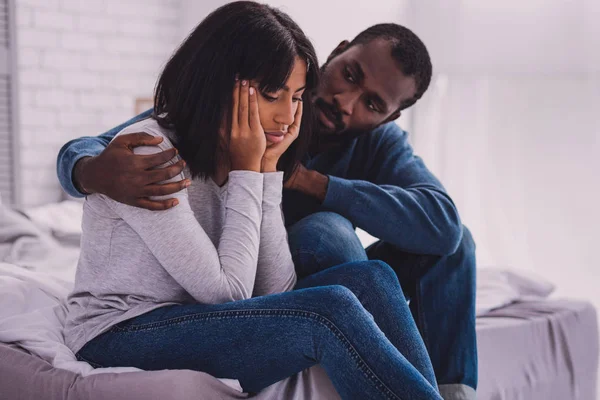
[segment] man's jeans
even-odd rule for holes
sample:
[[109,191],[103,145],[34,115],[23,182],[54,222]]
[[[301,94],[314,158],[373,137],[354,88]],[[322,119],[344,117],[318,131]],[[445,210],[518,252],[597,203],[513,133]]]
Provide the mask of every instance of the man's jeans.
[[320,363],[343,399],[440,399],[432,366],[395,274],[389,266],[379,261],[364,261],[334,267],[300,280],[294,291],[215,305],[198,304],[166,306],[116,325],[107,332],[91,340],[76,354],[79,360],[86,361],[96,367],[131,366],[148,370],[165,369],[191,369],[206,372],[216,377],[238,379],[245,391],[256,392],[278,381]]
[[446,257],[413,254],[401,251],[388,243],[380,241],[364,249],[350,222],[338,214],[330,212],[319,212],[306,217],[295,224],[288,231],[290,245],[298,276],[303,277],[345,262],[367,260],[381,260],[389,264],[396,273],[406,296],[410,301],[410,308],[430,355],[441,394],[446,399],[474,399],[477,382],[477,354],[475,324],[475,245],[469,231],[465,226],[462,241],[456,252]]

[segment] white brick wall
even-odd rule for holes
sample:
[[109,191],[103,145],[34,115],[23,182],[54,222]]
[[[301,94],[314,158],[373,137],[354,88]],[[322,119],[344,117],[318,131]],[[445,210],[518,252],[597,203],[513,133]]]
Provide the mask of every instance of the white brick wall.
[[24,205],[31,206],[60,200],[62,195],[56,176],[55,163],[58,150],[67,141],[78,136],[99,134],[133,116],[135,98],[151,96],[160,69],[182,37],[180,25],[181,0],[16,0],[19,78],[22,188]]

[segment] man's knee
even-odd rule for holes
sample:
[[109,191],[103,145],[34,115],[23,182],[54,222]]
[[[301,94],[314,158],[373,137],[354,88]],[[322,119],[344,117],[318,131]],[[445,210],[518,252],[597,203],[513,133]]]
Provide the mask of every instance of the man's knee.
[[453,255],[456,258],[463,260],[467,264],[475,268],[475,263],[476,245],[471,233],[467,227],[463,225],[463,233],[461,241],[457,250]]
[[288,231],[290,248],[296,262],[304,263],[306,260],[319,263],[321,269],[348,262],[367,260],[366,252],[350,221],[338,214],[331,212],[319,212],[308,216],[293,225]]

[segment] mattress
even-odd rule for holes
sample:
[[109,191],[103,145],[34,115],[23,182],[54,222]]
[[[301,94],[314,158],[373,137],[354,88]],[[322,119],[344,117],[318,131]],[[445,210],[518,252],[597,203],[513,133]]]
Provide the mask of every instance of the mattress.
[[544,300],[519,302],[493,311],[477,319],[477,329],[479,368],[479,386],[477,391],[479,400],[596,400],[599,348],[597,319],[594,307],[587,302],[568,300]]

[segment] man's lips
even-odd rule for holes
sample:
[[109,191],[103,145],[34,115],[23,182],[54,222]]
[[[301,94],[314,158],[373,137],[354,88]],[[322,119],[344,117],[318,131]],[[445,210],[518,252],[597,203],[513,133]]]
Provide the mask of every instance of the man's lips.
[[329,129],[333,131],[336,127],[335,123],[332,119],[325,111],[320,108],[318,108],[318,117],[321,122]]

